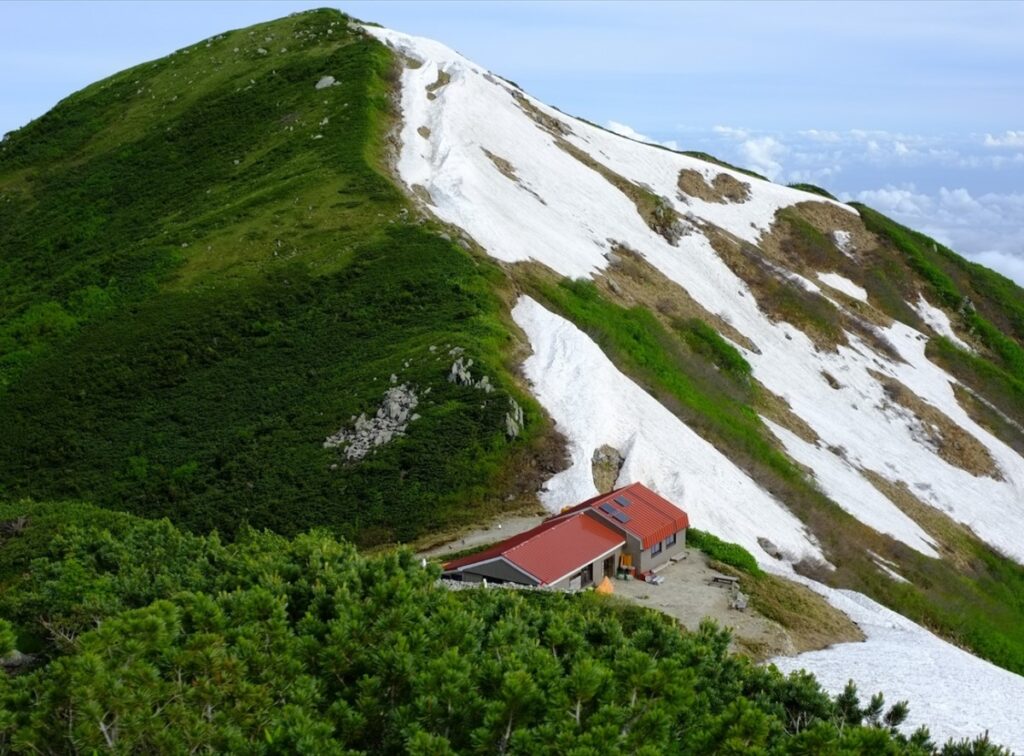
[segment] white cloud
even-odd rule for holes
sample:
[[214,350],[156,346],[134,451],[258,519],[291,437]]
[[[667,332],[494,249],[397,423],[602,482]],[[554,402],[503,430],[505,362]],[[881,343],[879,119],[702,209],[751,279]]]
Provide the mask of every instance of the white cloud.
[[1024,147],[1024,130],[1017,131],[1011,130],[1007,130],[1001,135],[986,134],[983,142],[986,147]]
[[843,137],[839,132],[827,130],[808,129],[799,131],[798,134],[814,141],[828,143],[837,143],[843,141]]
[[745,129],[719,125],[712,127],[712,131],[720,135],[740,141],[748,139],[750,136],[750,132]]
[[927,195],[916,192],[912,184],[902,188],[888,186],[883,188],[858,192],[854,197],[859,201],[887,214],[902,216],[925,216],[931,210],[932,202]]
[[773,180],[780,176],[783,170],[782,165],[779,160],[786,151],[786,146],[772,137],[766,136],[746,140],[740,146],[740,150],[751,167],[756,171],[764,174]]
[[991,193],[974,196],[965,188],[940,188],[933,195],[919,191],[912,184],[899,187],[890,186],[858,192],[854,198],[913,228],[919,229],[967,257],[999,272],[1024,285],[1024,194],[1011,193],[1007,194]]
[[994,250],[990,250],[970,255],[971,259],[991,269],[1001,273],[1019,284],[1024,286],[1024,256]]
[[606,128],[614,133],[634,140],[663,146],[673,150],[678,150],[678,143],[674,140],[658,141],[647,136],[637,131],[630,126],[626,124],[612,120],[606,121]]
[[729,161],[750,167],[776,181],[816,183],[848,200],[853,198],[877,209],[912,228],[918,229],[953,249],[1024,284],[1024,196],[1016,179],[1017,168],[1024,163],[1024,130],[986,136],[987,144],[1011,148],[989,151],[978,134],[930,135],[871,129],[828,130],[813,129],[785,132],[764,132],[722,125],[714,127],[700,147]]
[[828,165],[816,168],[810,168],[791,170],[786,173],[786,183],[821,183],[834,178],[840,174],[842,170],[842,166],[838,165]]

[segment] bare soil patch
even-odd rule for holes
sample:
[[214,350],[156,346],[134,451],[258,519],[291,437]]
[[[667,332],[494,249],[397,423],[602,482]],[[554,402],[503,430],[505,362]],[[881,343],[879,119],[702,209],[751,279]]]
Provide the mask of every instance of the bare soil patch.
[[987,448],[976,438],[965,430],[940,410],[923,400],[898,380],[871,369],[870,374],[881,384],[889,401],[912,413],[919,420],[919,430],[923,440],[945,461],[976,476],[985,476],[1000,480],[1004,477]]
[[893,482],[874,470],[861,468],[860,472],[874,487],[923,529],[935,542],[942,558],[950,562],[961,572],[970,572],[972,563],[975,557],[969,544],[977,539],[970,529],[954,520],[944,513],[924,503],[912,492],[904,481]]
[[432,100],[437,98],[436,92],[449,83],[450,83],[451,77],[449,73],[439,69],[435,81],[425,87],[428,99]]
[[486,525],[478,527],[433,535],[428,542],[418,544],[418,554],[423,557],[434,558],[446,557],[451,558],[456,554],[482,549],[508,538],[531,529],[539,524],[549,515],[545,512],[528,512],[516,515],[506,515],[496,518]]
[[543,130],[556,137],[563,137],[573,133],[571,127],[561,120],[550,116],[537,107],[518,89],[513,89],[508,91],[521,109]]
[[434,203],[428,189],[420,184],[412,184],[410,189],[414,196],[427,205],[434,206]]
[[[732,650],[744,653],[759,662],[778,655],[791,655],[827,647],[835,643],[861,640],[864,636],[846,616],[829,606],[821,597],[802,586],[771,575],[753,578],[724,565],[709,561],[705,555],[694,549],[687,549],[688,557],[658,572],[666,581],[659,586],[637,581],[614,581],[615,594],[622,598],[660,611],[673,617],[690,630],[695,630],[703,619],[710,618],[733,632]],[[750,602],[745,610],[732,609],[733,590],[713,582],[713,577],[726,575],[740,578],[739,591],[749,596]]]
[[622,244],[613,243],[612,254],[608,257],[611,263],[600,276],[594,278],[598,285],[610,293],[613,300],[629,305],[636,304],[645,306],[671,329],[673,320],[697,318],[709,324],[725,337],[744,348],[757,351],[756,345],[746,336],[718,315],[710,312],[701,305],[680,285],[670,279],[648,262],[643,255]]
[[820,438],[810,425],[794,412],[787,401],[758,383],[758,392],[756,407],[759,413],[790,431],[806,442],[815,445],[819,442]]
[[746,202],[750,197],[750,184],[740,181],[731,175],[723,172],[716,175],[710,184],[702,173],[694,169],[682,169],[678,175],[677,186],[682,194],[681,199],[685,202],[687,197],[695,197],[704,201],[721,204]]

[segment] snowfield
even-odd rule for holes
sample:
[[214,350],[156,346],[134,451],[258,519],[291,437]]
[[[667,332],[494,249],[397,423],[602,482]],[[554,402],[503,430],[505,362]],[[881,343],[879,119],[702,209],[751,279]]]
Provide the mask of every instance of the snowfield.
[[[519,91],[440,43],[370,26],[366,30],[421,65],[403,70],[400,175],[407,184],[427,190],[435,215],[464,229],[494,257],[507,263],[534,260],[569,278],[589,278],[609,265],[605,256],[617,242],[635,250],[706,309],[718,315],[757,345],[759,352],[743,351],[758,381],[782,398],[820,436],[820,447],[844,449],[845,478],[866,491],[863,470],[871,470],[891,481],[904,481],[918,498],[965,524],[998,549],[1024,563],[1024,540],[1013,536],[1024,531],[1024,460],[970,419],[957,402],[950,384],[954,380],[924,357],[925,336],[898,322],[884,332],[906,362],[894,362],[851,335],[849,346],[832,353],[820,350],[805,334],[787,323],[772,323],[759,308],[747,285],[724,264],[705,236],[692,226],[675,247],[647,226],[631,200],[604,177],[559,147],[551,133],[540,127],[512,95]],[[552,123],[560,123],[566,139],[598,163],[670,200],[678,212],[716,225],[755,243],[781,208],[813,199],[855,211],[843,205],[602,130],[520,94]],[[939,458],[912,417],[892,411],[881,384],[868,370],[895,377],[986,445],[998,465],[1002,479],[978,477]],[[715,203],[678,195],[676,183],[682,169],[696,170],[709,180],[722,171],[749,186],[749,198],[742,202]],[[895,525],[897,513],[884,531],[927,554],[930,547],[918,529]],[[858,497],[846,496],[843,507],[863,520],[877,519],[879,499],[863,505]],[[821,281],[861,300],[862,289],[839,275],[828,276]],[[508,162],[515,171],[512,179],[493,162],[488,153]],[[812,281],[789,271],[790,278],[812,291],[820,290]],[[827,371],[844,385],[837,391],[822,376]]]
[[793,459],[813,470],[820,488],[835,502],[866,524],[880,532],[888,534],[909,545],[927,556],[938,557],[933,541],[924,530],[835,453],[806,442],[795,434],[766,418],[762,419]]
[[803,558],[824,559],[817,546],[797,518],[753,482],[743,471],[623,374],[612,363],[589,337],[568,321],[552,313],[528,297],[522,297],[513,310],[513,319],[528,335],[533,352],[523,365],[536,395],[567,439],[572,465],[549,480],[542,498],[552,512],[596,495],[591,466],[593,452],[606,443],[618,449],[625,459],[618,481],[620,485],[639,480],[671,500],[684,501],[691,521],[774,562],[758,543],[758,536],[768,538],[795,562]]
[[856,680],[862,698],[881,690],[889,706],[901,699],[910,701],[910,714],[904,728],[908,732],[923,724],[929,726],[933,739],[940,743],[949,738],[975,737],[987,729],[993,741],[1009,748],[1016,753],[1024,753],[1024,720],[1019,705],[1024,698],[1024,678],[982,660],[936,637],[923,628],[857,592],[833,590],[813,581],[802,580],[859,625],[867,637],[865,642],[839,644],[824,650],[773,659],[772,663],[785,672],[806,669],[812,672],[826,689],[834,693],[840,692],[850,679]]
[[[617,135],[568,116],[533,99],[441,44],[385,29],[367,26],[365,30],[417,63],[402,70],[400,175],[436,216],[463,229],[493,257],[508,264],[533,260],[569,278],[590,278],[604,271],[615,245],[629,246],[708,311],[724,319],[756,348],[740,347],[758,382],[783,399],[818,438],[811,444],[776,423],[768,425],[791,458],[812,468],[821,489],[854,517],[929,557],[939,558],[932,538],[872,484],[866,471],[904,485],[917,499],[965,525],[1002,553],[1024,564],[1024,459],[968,417],[953,393],[956,380],[924,356],[928,335],[897,321],[875,332],[898,356],[892,357],[851,333],[837,349],[824,349],[788,322],[774,322],[761,311],[749,286],[726,265],[699,227],[710,223],[754,245],[770,227],[778,210],[800,202],[825,202],[855,213],[847,206]],[[523,367],[537,397],[568,440],[572,466],[549,480],[541,497],[552,511],[595,494],[590,456],[603,443],[617,447],[626,459],[619,481],[641,480],[669,498],[683,502],[696,526],[746,547],[769,569],[780,569],[756,541],[765,536],[794,558],[821,558],[820,550],[801,522],[729,460],[615,368],[595,343],[570,323],[523,296],[512,312],[534,350]],[[890,701],[910,698],[913,722],[930,721],[938,737],[976,735],[979,722],[990,723],[992,738],[1024,751],[1024,719],[1016,710],[1024,694],[1024,679],[973,657],[858,594],[813,585],[862,626],[869,639],[776,662],[787,670],[805,666],[836,691],[852,676],[865,694],[882,688]],[[928,426],[909,409],[897,404],[883,383],[897,381],[984,450],[991,466],[972,472],[942,459],[934,439],[940,425]],[[664,199],[684,218],[684,234],[674,245],[647,226],[631,199],[600,172],[609,170]],[[742,201],[711,202],[679,193],[677,183],[682,170],[697,171],[710,183],[721,172],[748,186]],[[912,305],[929,328],[960,343],[946,314],[920,297]],[[855,282],[833,273],[817,273],[819,283],[864,303],[868,293]],[[851,234],[833,231],[837,257],[854,253]],[[795,284],[828,297],[825,289],[793,271],[782,271]],[[586,154],[583,161],[559,145],[560,141]]]

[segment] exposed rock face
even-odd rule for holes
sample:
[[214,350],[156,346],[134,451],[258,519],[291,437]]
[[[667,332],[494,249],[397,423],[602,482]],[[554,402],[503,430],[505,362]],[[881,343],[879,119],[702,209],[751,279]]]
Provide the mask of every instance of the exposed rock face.
[[766,538],[762,537],[758,537],[757,540],[759,544],[770,557],[781,560],[784,556],[781,551],[773,542]]
[[[484,391],[486,393],[490,393],[494,391],[494,386],[491,384],[489,376],[485,375],[478,381],[474,381],[470,369],[475,362],[471,359],[465,359],[459,356],[452,365],[448,377],[449,382],[465,386],[471,386]],[[454,349],[449,353],[455,353]]]
[[27,670],[36,664],[37,657],[33,655],[14,650],[5,656],[0,657],[0,670],[9,674],[16,674]]
[[365,413],[354,419],[354,424],[351,430],[343,429],[328,437],[322,445],[327,448],[345,447],[345,458],[350,461],[358,461],[366,456],[377,447],[387,443],[396,437],[404,435],[409,423],[419,418],[413,411],[418,404],[418,399],[414,391],[404,383],[388,389],[380,406],[373,418],[367,418]]
[[618,449],[606,444],[595,450],[592,459],[592,470],[594,483],[600,494],[613,490],[625,460]]
[[461,356],[455,360],[451,367],[448,378],[449,382],[459,385],[473,385],[473,380],[469,369],[473,364],[473,359],[464,360]]
[[672,205],[671,201],[664,197],[658,196],[656,199],[649,224],[654,230],[665,238],[671,245],[678,245],[679,240],[687,233],[687,229],[682,223]]
[[514,398],[509,397],[510,411],[505,415],[506,429],[506,435],[511,439],[518,437],[524,426],[524,414],[522,408]]

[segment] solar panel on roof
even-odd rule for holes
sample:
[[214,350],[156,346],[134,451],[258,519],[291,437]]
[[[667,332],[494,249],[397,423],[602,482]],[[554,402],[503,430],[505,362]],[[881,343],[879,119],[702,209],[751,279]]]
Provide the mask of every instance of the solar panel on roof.
[[610,504],[606,502],[607,503],[603,503],[598,507],[604,512],[610,515],[614,514],[616,511]]
[[616,511],[612,516],[617,520],[622,523],[629,522],[631,518],[625,513],[620,511]]
[[616,496],[614,499],[615,502],[624,507],[629,506],[631,502],[626,496]]

